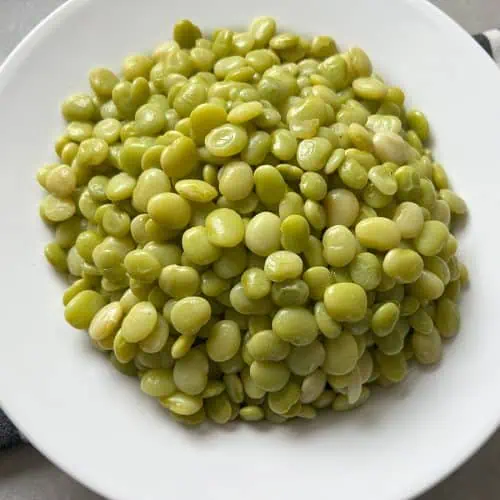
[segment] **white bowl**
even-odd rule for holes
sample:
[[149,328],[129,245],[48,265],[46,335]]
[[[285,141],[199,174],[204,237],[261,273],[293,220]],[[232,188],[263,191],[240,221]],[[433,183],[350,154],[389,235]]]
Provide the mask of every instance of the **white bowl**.
[[[459,465],[487,439],[499,423],[500,341],[497,322],[500,291],[500,269],[498,256],[500,163],[499,132],[500,102],[500,73],[467,33],[429,3],[410,0],[307,0],[196,1],[180,0],[73,0],[61,7],[27,37],[0,70],[0,109],[4,120],[0,138],[2,173],[0,185],[0,228],[2,236],[2,326],[0,354],[0,396],[2,406],[36,447],[63,469],[94,490],[114,499],[141,500],[206,498],[216,500],[268,498],[302,499],[309,495],[350,499],[393,500],[411,497],[425,490]],[[157,404],[139,391],[137,383],[118,374],[105,359],[91,349],[85,335],[64,323],[61,299],[63,285],[44,260],[43,247],[51,235],[38,218],[37,205],[42,193],[34,180],[36,169],[54,156],[52,143],[63,128],[58,106],[64,95],[87,88],[87,71],[98,64],[119,68],[120,60],[130,52],[147,50],[169,37],[172,24],[180,18],[190,18],[207,30],[220,26],[243,28],[255,15],[275,15],[281,27],[307,34],[330,34],[343,46],[357,44],[369,51],[378,72],[407,91],[410,103],[426,111],[435,134],[435,152],[471,208],[466,229],[460,236],[461,253],[470,270],[472,285],[462,301],[462,328],[459,336],[447,345],[443,362],[434,370],[413,370],[406,383],[376,395],[363,409],[344,416],[328,414],[315,421],[282,426],[234,425],[196,429],[184,428],[171,421]]]

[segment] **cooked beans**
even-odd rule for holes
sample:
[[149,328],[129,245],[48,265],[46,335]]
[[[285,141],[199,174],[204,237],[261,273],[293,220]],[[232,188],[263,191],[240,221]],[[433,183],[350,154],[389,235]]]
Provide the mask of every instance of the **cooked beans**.
[[139,376],[142,391],[153,397],[179,421],[194,426],[208,419],[220,425],[234,420],[283,422],[293,418],[312,419],[322,407],[344,412],[359,407],[369,398],[372,384],[390,385],[405,380],[410,358],[424,365],[440,361],[444,340],[457,334],[461,320],[457,300],[468,279],[467,269],[458,259],[458,242],[451,232],[455,221],[467,213],[465,201],[452,190],[444,168],[434,160],[428,146],[432,128],[422,111],[405,109],[405,93],[375,75],[368,55],[356,46],[340,54],[334,39],[320,34],[309,41],[296,34],[279,32],[273,18],[259,17],[242,33],[218,29],[209,39],[189,20],[180,20],[173,28],[173,41],[162,44],[151,54],[131,54],[123,60],[120,75],[106,68],[95,68],[89,73],[90,92],[67,97],[60,108],[67,127],[54,145],[59,162],[42,166],[36,179],[47,192],[39,207],[41,218],[55,229],[55,240],[44,248],[45,257],[56,270],[75,279],[63,295],[66,320],[77,329],[85,329],[98,349],[110,352],[112,362],[122,373]]

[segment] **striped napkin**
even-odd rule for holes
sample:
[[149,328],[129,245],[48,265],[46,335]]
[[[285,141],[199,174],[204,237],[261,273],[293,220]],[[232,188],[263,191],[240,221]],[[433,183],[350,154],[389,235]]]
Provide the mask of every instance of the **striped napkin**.
[[500,29],[492,29],[479,34],[474,35],[475,39],[497,63],[500,67]]
[[[497,63],[500,67],[500,29],[493,29],[474,35],[474,38]],[[23,437],[0,409],[0,450],[2,449],[11,447],[23,441]]]
[[0,450],[5,448],[9,448],[17,444],[22,441],[21,436],[13,424],[9,420],[0,408]]

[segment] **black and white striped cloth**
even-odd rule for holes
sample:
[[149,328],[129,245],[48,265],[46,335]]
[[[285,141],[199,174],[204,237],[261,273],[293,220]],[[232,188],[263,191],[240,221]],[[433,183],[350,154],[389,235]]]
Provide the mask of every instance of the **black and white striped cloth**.
[[[497,63],[500,67],[500,29],[493,29],[474,35],[475,39]],[[2,449],[9,448],[23,441],[22,437],[15,427],[8,419],[4,413],[0,410],[0,450]]]
[[492,29],[479,34],[474,35],[475,39],[497,63],[500,67],[500,29]]
[[15,427],[6,416],[0,408],[0,450],[11,447],[20,443],[22,439],[20,434]]

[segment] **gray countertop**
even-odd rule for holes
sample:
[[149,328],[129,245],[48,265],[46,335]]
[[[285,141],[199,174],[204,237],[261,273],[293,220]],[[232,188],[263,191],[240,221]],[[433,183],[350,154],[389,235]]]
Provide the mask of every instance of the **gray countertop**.
[[[30,446],[26,445],[0,454],[0,500],[103,500],[101,497],[92,493],[55,467]],[[489,442],[478,454],[452,476],[424,495],[418,500],[492,500],[500,498],[500,431]],[[0,0],[0,63],[33,26],[63,2],[63,0]],[[432,0],[436,4],[472,33],[494,27],[500,27],[500,2],[496,0]]]

